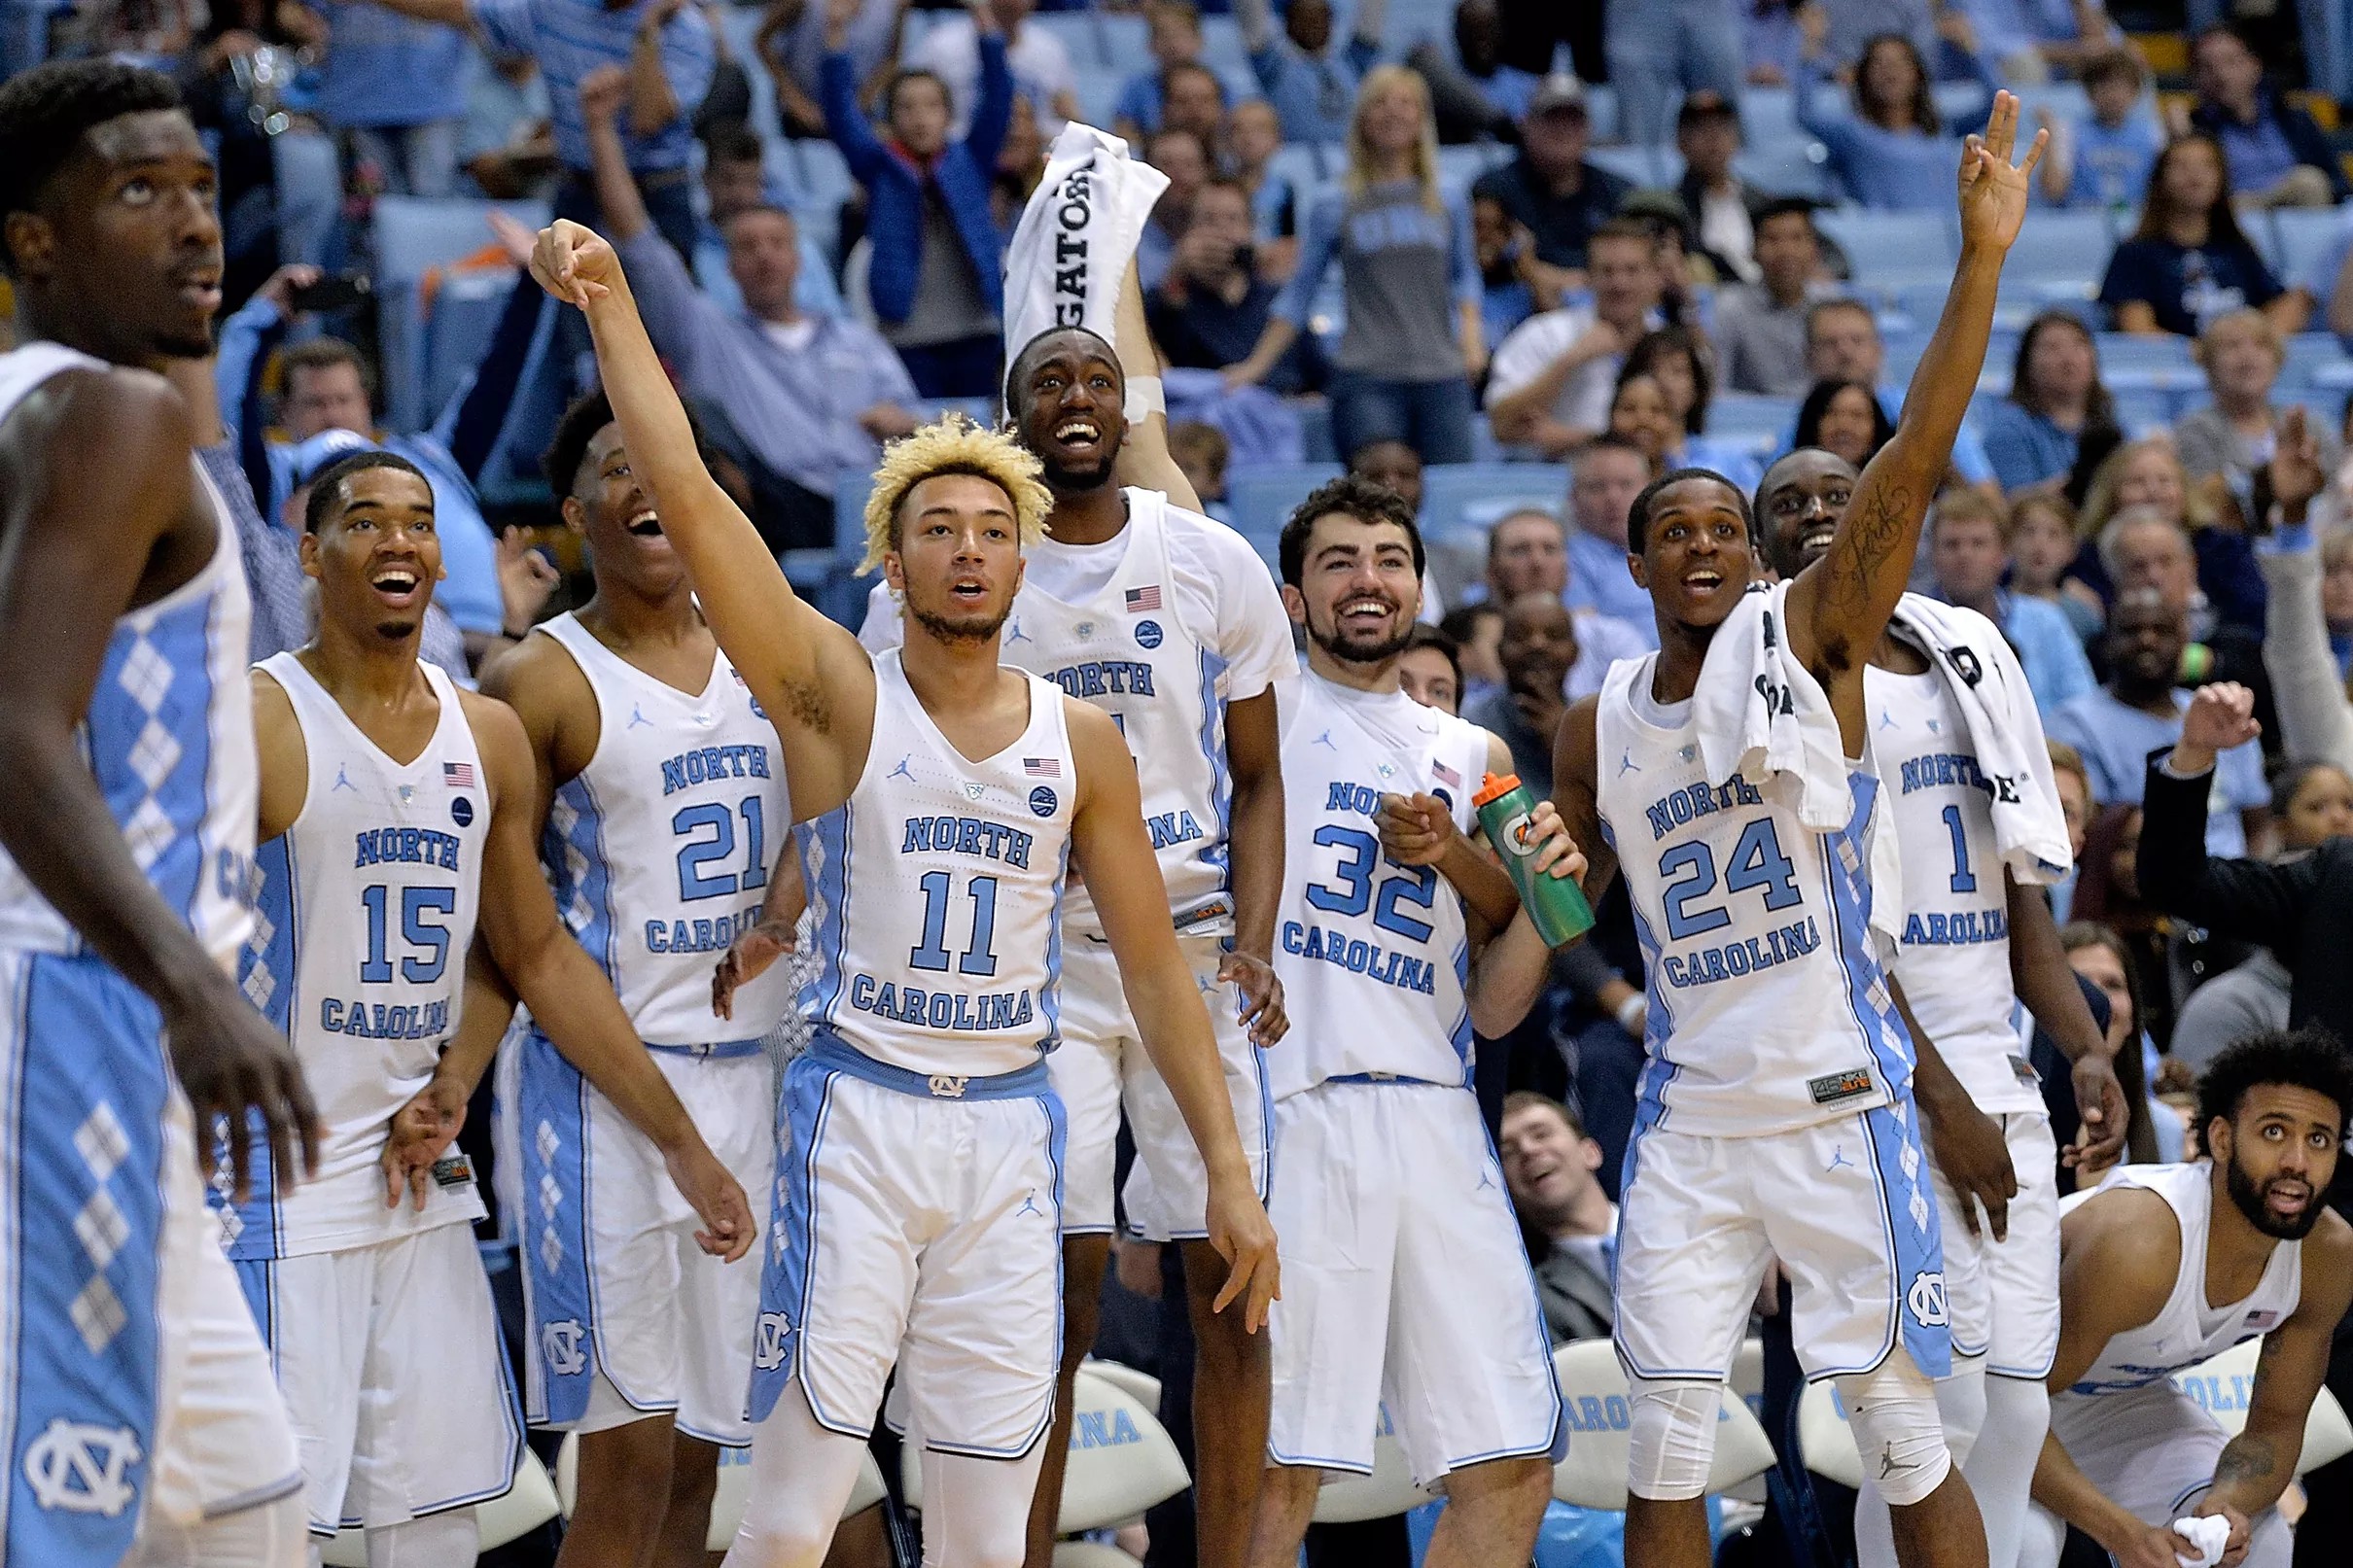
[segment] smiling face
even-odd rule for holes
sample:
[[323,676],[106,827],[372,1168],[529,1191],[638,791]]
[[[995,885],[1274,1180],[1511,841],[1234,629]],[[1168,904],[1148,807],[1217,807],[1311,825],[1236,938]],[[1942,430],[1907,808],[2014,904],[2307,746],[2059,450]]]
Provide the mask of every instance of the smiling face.
[[1541,1229],[1549,1230],[1566,1221],[1588,1200],[1603,1156],[1599,1143],[1574,1130],[1554,1105],[1522,1105],[1505,1110],[1500,1130],[1499,1148],[1507,1188],[1515,1207]]
[[1638,332],[1648,312],[1657,307],[1662,288],[1654,247],[1645,239],[1635,235],[1612,234],[1595,238],[1588,249],[1588,276],[1598,318]]
[[1237,105],[1232,112],[1228,128],[1229,145],[1237,162],[1244,170],[1262,169],[1282,144],[1280,120],[1272,106],[1262,99],[1250,99]]
[[1859,386],[1849,385],[1834,393],[1824,407],[1816,431],[1817,444],[1858,469],[1869,460],[1877,434],[1877,411],[1872,397]]
[[1333,512],[1315,518],[1306,538],[1298,587],[1285,584],[1282,592],[1294,623],[1303,627],[1317,649],[1343,664],[1378,664],[1397,656],[1409,639],[1422,602],[1409,535],[1394,523],[1365,521],[1347,513]]
[[2181,464],[2168,445],[2160,442],[2146,442],[2134,449],[2120,474],[2115,497],[2115,507],[2151,506],[2173,522],[2184,521],[2186,512],[2186,488]]
[[44,330],[69,330],[75,342],[118,364],[142,365],[211,355],[210,322],[221,305],[222,244],[214,165],[187,114],[174,108],[124,114],[92,127],[41,192],[31,211],[8,215],[6,242],[18,272],[19,292],[38,298],[37,317]]
[[1853,465],[1832,453],[1818,449],[1802,449],[1773,465],[1760,487],[1757,502],[1769,561],[1781,577],[1792,577],[1826,552],[1850,501],[1859,473]]
[[684,579],[685,570],[670,540],[662,531],[651,498],[633,470],[616,422],[603,426],[589,439],[570,494],[561,506],[567,523],[580,534],[590,553],[600,584],[610,578],[650,599],[667,595]]
[[1124,383],[1114,356],[1102,340],[1089,333],[1064,331],[1033,342],[1016,365],[1024,392],[1019,405],[1021,441],[1040,458],[1048,485],[1058,493],[1094,490],[1112,482],[1114,465],[1125,435]]
[[1365,94],[1357,109],[1357,128],[1365,147],[1375,154],[1395,156],[1410,153],[1421,139],[1425,109],[1421,94],[1403,79],[1396,79]]
[[303,535],[300,555],[305,573],[318,581],[322,623],[394,642],[417,635],[431,600],[434,585],[443,575],[431,488],[423,478],[402,468],[367,468],[333,480],[337,497],[327,508],[318,528]]
[[1738,493],[1726,480],[1695,476],[1666,485],[1652,494],[1635,577],[1651,596],[1661,626],[1674,625],[1693,630],[1711,630],[1728,616],[1748,584],[1756,564]]
[[1440,648],[1424,645],[1407,649],[1398,658],[1399,686],[1407,697],[1422,705],[1453,714],[1458,714],[1460,694],[1454,665]]
[[1647,459],[1655,475],[1662,470],[1668,454],[1679,448],[1683,427],[1658,378],[1648,375],[1635,375],[1622,383],[1611,402],[1610,431],[1635,444]]
[[2330,1097],[2295,1084],[2259,1084],[2248,1089],[2231,1118],[2216,1117],[2205,1131],[2215,1162],[2225,1169],[2227,1189],[2235,1207],[2260,1233],[2281,1240],[2301,1240],[2319,1221],[2323,1208],[2320,1199],[2335,1175],[2345,1113]]
[[340,361],[298,366],[287,370],[287,390],[280,415],[289,437],[299,442],[329,430],[345,430],[365,435],[371,429],[372,420],[368,392],[359,366],[351,362]]
[[1016,514],[1007,494],[992,480],[970,473],[947,473],[921,480],[907,490],[896,514],[894,547],[883,558],[888,585],[901,596],[906,618],[941,643],[966,645],[993,642],[1007,617],[1023,573]]

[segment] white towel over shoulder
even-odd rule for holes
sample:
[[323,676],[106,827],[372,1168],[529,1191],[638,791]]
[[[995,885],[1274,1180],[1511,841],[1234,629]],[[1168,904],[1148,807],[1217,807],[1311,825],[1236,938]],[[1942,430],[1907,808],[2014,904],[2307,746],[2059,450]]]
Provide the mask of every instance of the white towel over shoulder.
[[1004,338],[1007,363],[1036,335],[1057,326],[1084,327],[1117,346],[1114,318],[1118,290],[1152,209],[1170,183],[1165,174],[1129,157],[1125,140],[1072,121],[1054,139],[1044,176],[1020,216],[1006,253],[1004,283]]
[[1991,794],[1991,815],[1997,846],[2015,881],[2047,886],[2064,878],[2072,862],[2072,848],[2037,707],[2020,664],[1998,625],[1979,612],[1908,592],[1893,614],[1893,630],[1917,645],[1945,678]]
[[[1718,629],[1705,657],[1695,693],[1695,715],[1702,755],[1709,779],[1721,783],[1738,774],[1814,833],[1834,832],[1848,826],[1854,807],[1842,735],[1826,692],[1788,646],[1786,602],[1790,583],[1753,585]],[[1869,833],[1870,873],[1874,888],[1891,895],[1873,899],[1872,925],[1893,939],[1900,931],[1900,869],[1893,831]]]

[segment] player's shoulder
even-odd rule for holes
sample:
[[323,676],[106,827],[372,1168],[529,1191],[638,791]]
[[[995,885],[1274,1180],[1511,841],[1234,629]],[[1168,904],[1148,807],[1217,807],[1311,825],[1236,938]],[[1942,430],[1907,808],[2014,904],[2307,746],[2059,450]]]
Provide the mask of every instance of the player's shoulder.
[[2353,1224],[2334,1208],[2323,1206],[2317,1222],[2301,1243],[2301,1263],[2306,1276],[2331,1280],[2340,1293],[2353,1294]]
[[165,377],[148,369],[108,364],[66,349],[44,355],[55,345],[39,344],[0,357],[0,391],[11,381],[31,383],[1,418],[0,428],[30,420],[29,433],[40,448],[68,444],[85,459],[97,443],[118,460],[141,448],[179,455],[193,449],[195,423],[185,400]]
[[453,686],[464,717],[487,767],[496,767],[519,757],[529,766],[528,739],[523,720],[512,705],[487,693]]
[[544,626],[536,627],[519,642],[503,650],[482,668],[479,684],[481,693],[502,704],[519,710],[576,695],[585,697],[592,695],[587,672],[559,639]]
[[2064,1224],[2068,1252],[2084,1262],[2094,1264],[2103,1288],[2121,1295],[2155,1290],[2169,1293],[2185,1249],[2181,1223],[2173,1204],[2158,1187],[2131,1181],[2113,1181],[2075,1203]]

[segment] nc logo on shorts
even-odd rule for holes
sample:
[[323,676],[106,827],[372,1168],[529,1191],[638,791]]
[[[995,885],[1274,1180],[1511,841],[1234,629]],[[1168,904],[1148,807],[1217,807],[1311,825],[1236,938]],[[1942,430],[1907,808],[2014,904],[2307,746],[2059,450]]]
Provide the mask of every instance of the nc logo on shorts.
[[549,1370],[557,1376],[570,1376],[583,1373],[587,1367],[587,1358],[581,1346],[585,1329],[576,1318],[545,1324],[542,1331],[542,1349]]
[[759,1370],[772,1371],[781,1367],[786,1359],[790,1327],[788,1315],[782,1312],[764,1311],[759,1314],[755,1349],[755,1365]]
[[1949,1323],[1946,1282],[1941,1272],[1924,1272],[1914,1276],[1907,1296],[1907,1307],[1915,1320],[1927,1327],[1947,1327]]
[[125,1470],[142,1456],[134,1432],[126,1427],[107,1427],[59,1417],[53,1418],[47,1428],[26,1447],[22,1467],[36,1502],[42,1509],[117,1517],[136,1500],[136,1489],[125,1478]]
[[1135,629],[1135,637],[1138,644],[1147,649],[1157,648],[1163,641],[1163,630],[1157,621],[1147,619],[1139,622]]
[[966,1092],[967,1077],[956,1075],[934,1074],[928,1078],[929,1091],[934,1098],[962,1098]]

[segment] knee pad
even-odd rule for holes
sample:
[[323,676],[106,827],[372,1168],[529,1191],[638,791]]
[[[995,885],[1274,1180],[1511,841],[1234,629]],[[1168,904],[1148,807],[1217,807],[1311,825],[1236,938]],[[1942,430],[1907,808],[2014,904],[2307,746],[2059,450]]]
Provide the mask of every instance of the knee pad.
[[1922,1501],[1942,1483],[1952,1467],[1951,1452],[1946,1441],[1936,1385],[1923,1375],[1900,1346],[1874,1373],[1836,1379],[1863,1463],[1864,1472],[1892,1506],[1908,1506]]
[[1703,1496],[1710,1467],[1723,1384],[1633,1377],[1630,1381],[1630,1493],[1653,1501],[1684,1500]]

